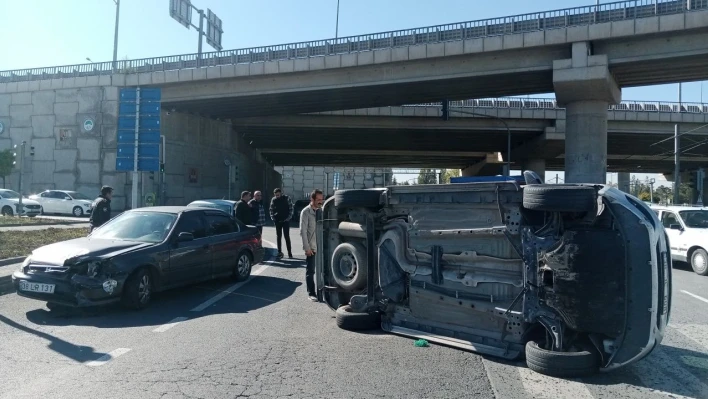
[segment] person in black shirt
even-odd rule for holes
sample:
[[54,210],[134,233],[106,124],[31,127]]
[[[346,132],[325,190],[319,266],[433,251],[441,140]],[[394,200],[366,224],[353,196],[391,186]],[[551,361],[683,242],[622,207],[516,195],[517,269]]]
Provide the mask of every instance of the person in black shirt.
[[254,224],[252,219],[253,213],[252,209],[248,203],[251,198],[251,193],[248,191],[243,191],[241,194],[241,200],[236,203],[236,218],[243,223],[247,225],[252,225]]
[[92,204],[92,211],[90,219],[90,232],[94,229],[102,225],[106,222],[111,219],[111,201],[113,188],[108,186],[103,186],[101,189],[101,193]]
[[283,258],[283,254],[281,250],[281,237],[284,235],[289,258],[293,258],[291,247],[291,242],[289,234],[290,225],[290,221],[293,215],[294,207],[293,203],[289,196],[283,194],[281,188],[276,188],[274,191],[274,196],[271,201],[269,209],[270,217],[274,221],[276,229],[278,253],[277,258]]

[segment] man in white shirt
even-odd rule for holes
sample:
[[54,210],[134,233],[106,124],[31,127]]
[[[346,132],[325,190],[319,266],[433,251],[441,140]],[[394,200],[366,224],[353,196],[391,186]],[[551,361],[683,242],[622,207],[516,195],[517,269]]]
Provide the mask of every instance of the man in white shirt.
[[314,279],[315,267],[315,255],[318,249],[316,235],[316,213],[322,206],[324,199],[323,190],[315,189],[311,194],[311,199],[310,204],[301,211],[300,220],[300,233],[303,244],[303,249],[306,255],[306,283],[309,299],[314,302],[318,301],[315,289]]

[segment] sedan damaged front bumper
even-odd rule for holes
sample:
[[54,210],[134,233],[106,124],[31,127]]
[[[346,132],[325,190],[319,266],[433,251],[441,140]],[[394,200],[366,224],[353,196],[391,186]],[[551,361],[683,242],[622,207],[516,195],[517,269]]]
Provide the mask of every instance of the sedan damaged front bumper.
[[[32,273],[26,273],[21,269],[12,274],[12,283],[18,295],[29,298],[72,307],[88,307],[106,305],[120,301],[120,293],[124,282],[106,277],[91,277],[74,274],[70,276],[55,277]],[[27,286],[44,288],[45,292],[28,291]]]

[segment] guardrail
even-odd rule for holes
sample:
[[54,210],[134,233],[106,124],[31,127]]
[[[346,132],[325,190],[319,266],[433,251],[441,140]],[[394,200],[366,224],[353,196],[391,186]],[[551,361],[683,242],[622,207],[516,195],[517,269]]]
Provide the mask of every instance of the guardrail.
[[[566,108],[557,105],[556,100],[549,98],[526,98],[511,97],[507,98],[497,98],[475,99],[456,101],[450,101],[450,107],[465,108],[487,108],[510,109],[538,109],[561,110]],[[699,114],[708,113],[708,104],[688,102],[680,102],[648,101],[637,101],[627,100],[617,104],[608,106],[608,110],[613,111],[650,112],[670,112],[693,113]],[[429,103],[405,105],[403,107],[440,107],[443,105],[439,102]]]
[[617,2],[577,7],[465,22],[331,39],[203,53],[200,60],[197,54],[176,55],[132,60],[102,62],[61,66],[0,71],[0,82],[8,82],[103,75],[118,73],[140,73],[194,68],[202,66],[215,66],[323,56],[334,54],[350,53],[404,46],[527,32],[558,28],[668,15],[708,9],[708,0],[626,0]]

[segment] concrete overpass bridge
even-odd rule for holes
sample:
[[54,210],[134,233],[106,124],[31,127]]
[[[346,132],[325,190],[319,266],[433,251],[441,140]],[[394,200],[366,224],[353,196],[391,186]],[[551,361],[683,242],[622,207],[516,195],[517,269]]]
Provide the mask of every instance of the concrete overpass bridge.
[[[628,0],[619,2],[344,38],[207,53],[199,60],[195,54],[135,60],[0,72],[0,92],[14,95],[8,111],[13,127],[34,128],[33,102],[54,91],[91,88],[112,89],[124,86],[162,87],[163,108],[220,120],[393,106],[434,101],[554,92],[561,106],[566,107],[564,163],[568,181],[604,181],[607,165],[607,106],[620,103],[622,87],[708,79],[708,46],[708,0]],[[100,123],[109,125],[118,103],[106,94],[99,109],[84,106],[80,97],[77,116],[87,110],[108,117]],[[461,135],[454,149],[486,144]],[[431,149],[435,143],[410,139],[411,145]],[[514,142],[515,148],[529,143],[524,137]],[[546,140],[558,133],[544,130]],[[103,141],[112,144],[110,136]]]
[[[506,152],[509,133],[512,151],[511,162],[513,168],[532,167],[536,169],[564,170],[566,110],[551,98],[493,98],[451,102],[451,120],[441,120],[441,105],[437,103],[326,112],[301,115],[243,118],[231,120],[234,130],[273,164],[290,166],[318,164],[341,164],[367,166],[446,167],[470,168],[470,173],[497,173]],[[608,152],[608,172],[670,173],[673,169],[673,139],[661,142],[674,135],[674,125],[678,123],[682,132],[689,132],[682,137],[682,163],[684,168],[693,169],[708,164],[708,104],[679,103],[624,101],[619,104],[609,105],[607,110]]]

